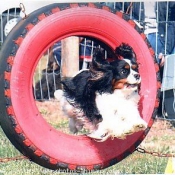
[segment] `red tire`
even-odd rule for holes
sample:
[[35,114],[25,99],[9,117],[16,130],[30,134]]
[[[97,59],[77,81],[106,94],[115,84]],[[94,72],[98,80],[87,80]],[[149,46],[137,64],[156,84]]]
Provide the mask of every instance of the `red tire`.
[[[48,168],[54,169],[85,170],[93,170],[102,169],[112,165],[120,161],[133,152],[143,139],[149,130],[153,122],[153,118],[155,117],[158,103],[158,92],[159,88],[157,78],[157,66],[154,62],[154,53],[147,42],[144,34],[139,31],[135,23],[126,16],[120,12],[110,12],[109,8],[90,3],[88,4],[66,4],[68,5],[53,4],[42,8],[36,11],[20,22],[12,31],[7,38],[2,48],[0,56],[0,99],[0,112],[1,126],[8,137],[18,150],[35,162]],[[35,68],[40,57],[44,51],[56,41],[72,35],[85,36],[90,36],[98,39],[114,49],[123,42],[129,44],[134,50],[137,55],[138,61],[140,64],[140,72],[142,80],[141,89],[140,113],[149,126],[144,132],[139,132],[127,137],[126,141],[117,139],[111,140],[109,139],[103,143],[99,143],[85,136],[74,136],[62,133],[53,128],[43,119],[36,106],[32,91],[32,81]]]

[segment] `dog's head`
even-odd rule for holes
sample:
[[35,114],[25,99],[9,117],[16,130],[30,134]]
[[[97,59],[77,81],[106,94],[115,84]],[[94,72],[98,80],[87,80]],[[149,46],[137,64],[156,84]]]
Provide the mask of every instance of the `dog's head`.
[[132,90],[137,89],[139,84],[140,84],[141,80],[140,74],[139,74],[138,70],[138,66],[136,62],[130,59],[125,58],[125,59],[117,61],[111,62],[110,64],[112,65],[113,69],[113,78],[112,82],[113,90],[117,89]]
[[[103,86],[111,86],[111,87],[111,89],[109,88],[108,87],[107,92],[111,91],[112,92],[116,89],[123,89],[133,91],[131,90],[136,90],[141,81],[141,78],[138,69],[138,65],[136,59],[136,55],[133,50],[129,45],[123,43],[118,47],[117,47],[115,51],[117,57],[112,60],[114,61],[109,62],[105,60],[104,55],[100,49],[96,50],[90,71],[92,72],[92,74],[93,80],[98,82],[103,83],[101,87]],[[112,83],[112,87],[111,85],[111,81]]]
[[114,61],[110,63],[112,65],[113,69],[113,75],[114,75],[112,83],[113,89],[122,89],[131,91],[134,90],[138,89],[138,85],[140,84],[141,80],[141,78],[138,69],[138,65],[136,59],[136,55],[133,50],[129,45],[125,44],[122,43],[119,47],[116,48],[115,52],[118,58],[121,58],[118,60]]

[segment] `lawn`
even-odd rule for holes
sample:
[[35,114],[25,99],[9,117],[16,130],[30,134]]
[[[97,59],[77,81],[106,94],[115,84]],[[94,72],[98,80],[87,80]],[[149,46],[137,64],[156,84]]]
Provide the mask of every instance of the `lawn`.
[[[135,151],[135,152],[117,164],[101,171],[94,172],[90,173],[94,175],[97,174],[154,174],[164,174],[168,159],[167,157],[159,157],[141,153]],[[156,120],[147,136],[141,144],[140,146],[146,150],[151,151],[156,151],[160,153],[171,153],[175,152],[175,137],[174,132],[175,128],[172,124],[166,121],[162,120]],[[0,175],[51,175],[49,174],[64,175],[66,172],[53,171],[40,166],[34,163],[27,159],[23,159],[21,160],[9,161],[0,163]],[[2,158],[13,158],[17,156],[22,156],[14,147],[9,141],[0,127],[0,160],[5,160]],[[75,173],[67,173],[71,174],[75,175]]]

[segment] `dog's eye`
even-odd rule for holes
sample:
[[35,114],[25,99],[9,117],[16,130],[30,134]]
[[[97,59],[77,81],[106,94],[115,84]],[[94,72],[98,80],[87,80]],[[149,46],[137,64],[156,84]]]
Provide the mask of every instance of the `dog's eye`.
[[134,71],[139,72],[138,68],[137,68],[135,69],[134,70]]
[[119,72],[122,74],[126,74],[127,72],[127,70],[125,69],[123,69]]
[[138,65],[134,64],[136,65],[132,65],[131,68],[137,72],[138,72]]

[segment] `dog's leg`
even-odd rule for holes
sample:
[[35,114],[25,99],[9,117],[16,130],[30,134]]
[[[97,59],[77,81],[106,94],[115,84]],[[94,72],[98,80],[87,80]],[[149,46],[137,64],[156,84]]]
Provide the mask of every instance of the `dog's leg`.
[[112,119],[114,116],[114,114],[110,111],[107,112],[107,109],[104,113],[103,111],[102,119],[103,118],[102,122],[99,123],[97,127],[97,129],[93,130],[88,136],[102,142],[103,141],[107,140],[110,136],[111,138],[111,133],[113,124],[112,121],[113,121]]
[[110,135],[106,127],[106,126],[103,121],[99,123],[98,128],[99,129],[95,130],[91,133],[87,135],[87,136],[92,138],[98,141],[102,141],[100,142],[107,140]]
[[111,129],[113,125],[111,122],[114,115],[114,110],[110,109],[111,106],[113,102],[113,99],[111,99],[111,95],[107,94],[98,94],[97,92],[96,97],[96,104],[99,111],[102,116],[102,122],[101,122],[97,125],[97,129],[93,130],[88,136],[95,139],[99,141],[104,141],[109,137],[111,136]]
[[77,134],[78,130],[76,126],[76,120],[73,118],[69,118],[69,128],[71,132],[75,134],[76,132]]
[[[120,139],[125,139],[127,135],[143,130],[147,127],[147,123],[142,119],[138,110],[137,101],[131,100],[124,100],[120,99],[119,102],[112,98],[112,95],[104,95],[106,94],[97,96],[97,106],[99,110],[102,115],[103,121],[99,123],[97,130],[94,131],[90,134],[88,136],[101,141],[105,141],[107,138],[112,137],[116,137]],[[112,102],[116,101],[115,102],[115,103]],[[118,110],[113,110],[116,109]]]
[[63,95],[63,91],[61,90],[56,90],[54,94],[55,97],[60,103],[61,108],[64,113],[69,119],[69,128],[72,133],[77,133],[78,130],[77,129],[75,123],[76,123],[75,119],[71,117],[73,114],[73,110],[72,112],[73,107],[68,103]]
[[[125,106],[123,105],[119,108],[114,119],[112,123],[113,123],[112,129],[113,131],[112,135],[119,138],[120,135],[126,136],[142,130],[146,129],[147,125],[147,124],[141,117],[136,104],[129,104],[129,102],[127,101],[125,101]],[[119,127],[116,127],[117,126]]]
[[55,97],[60,103],[61,108],[65,115],[68,117],[69,121],[69,128],[71,132],[75,134],[76,133],[80,130],[82,129],[83,125],[77,120],[77,116],[78,112],[76,112],[76,110],[73,106],[68,103],[63,94],[63,91],[61,90],[56,90],[54,94]]

